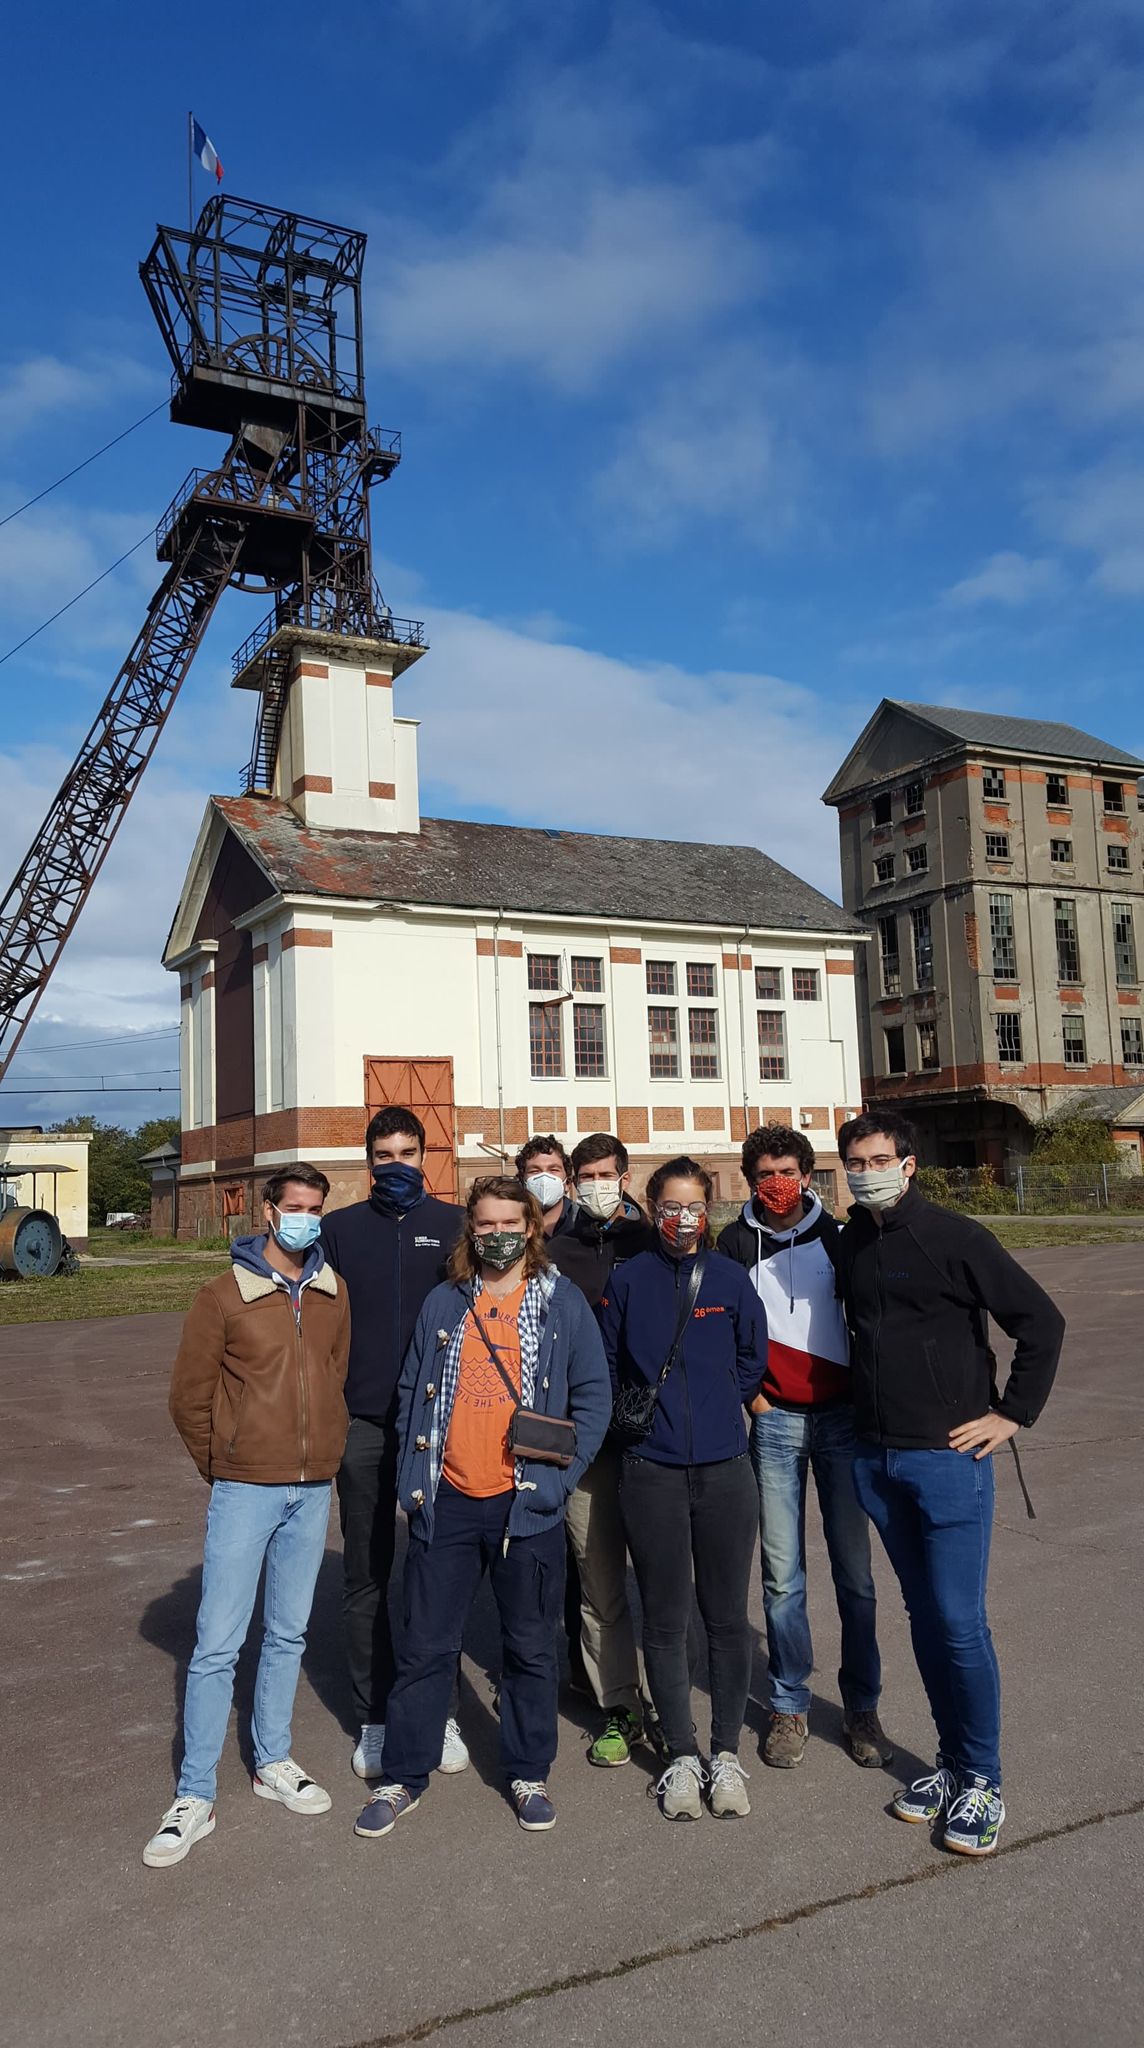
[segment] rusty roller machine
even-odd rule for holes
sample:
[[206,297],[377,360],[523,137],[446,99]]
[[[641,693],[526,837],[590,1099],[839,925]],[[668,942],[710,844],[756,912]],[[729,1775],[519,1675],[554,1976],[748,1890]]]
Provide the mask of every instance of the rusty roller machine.
[[391,475],[400,459],[400,436],[367,425],[361,316],[364,234],[217,194],[190,231],[161,227],[139,272],[174,367],[170,419],[229,436],[219,467],[193,471],[156,528],[157,555],[167,566],[141,629],[0,906],[0,1081],[13,1056],[113,841],[222,593],[228,586],[273,595],[273,608],[234,659],[258,677],[259,701],[246,793],[271,795],[288,673],[278,635],[291,625],[421,647],[421,624],[392,618],[373,577],[369,487]]

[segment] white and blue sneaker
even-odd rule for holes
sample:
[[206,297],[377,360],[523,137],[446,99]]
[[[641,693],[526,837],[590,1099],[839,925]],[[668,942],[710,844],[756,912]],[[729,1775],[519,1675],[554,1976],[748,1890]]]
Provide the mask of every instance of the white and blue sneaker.
[[959,1788],[956,1776],[939,1758],[934,1772],[920,1778],[896,1795],[892,1802],[892,1811],[896,1817],[908,1823],[932,1825],[944,1815],[957,1797]]
[[1006,1818],[999,1787],[981,1775],[963,1775],[956,1796],[949,1806],[942,1840],[944,1847],[957,1853],[973,1856],[985,1856],[995,1851],[1001,1826]]
[[526,1832],[550,1831],[556,1825],[556,1812],[543,1781],[513,1780],[511,1787],[512,1798],[519,1824]]
[[353,1752],[351,1763],[354,1773],[363,1780],[376,1779],[382,1776],[383,1764],[382,1760],[385,1732],[385,1724],[362,1724],[360,1738]]
[[403,1785],[391,1783],[378,1786],[354,1823],[354,1834],[364,1839],[378,1839],[393,1831],[399,1819],[419,1806],[419,1795],[412,1795]]
[[446,1724],[441,1758],[437,1768],[440,1773],[447,1775],[457,1774],[467,1768],[470,1762],[470,1754],[461,1734],[457,1718],[450,1717]]

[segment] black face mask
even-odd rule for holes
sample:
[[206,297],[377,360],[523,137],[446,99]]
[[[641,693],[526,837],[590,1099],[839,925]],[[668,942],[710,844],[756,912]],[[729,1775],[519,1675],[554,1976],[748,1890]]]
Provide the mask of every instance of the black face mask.
[[422,1198],[424,1193],[424,1178],[421,1170],[399,1161],[378,1164],[372,1168],[373,1185],[371,1200],[383,1213],[403,1215],[413,1208]]

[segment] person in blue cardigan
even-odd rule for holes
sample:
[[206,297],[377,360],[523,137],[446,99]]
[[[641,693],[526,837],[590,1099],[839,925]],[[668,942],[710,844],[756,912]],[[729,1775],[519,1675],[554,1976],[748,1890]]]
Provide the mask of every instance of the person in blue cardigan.
[[[540,1204],[517,1180],[496,1176],[476,1181],[468,1198],[463,1233],[450,1258],[447,1281],[428,1294],[405,1360],[398,1392],[399,1504],[410,1520],[404,1583],[405,1628],[387,1713],[383,1778],[354,1826],[359,1838],[380,1839],[418,1804],[440,1755],[465,1620],[487,1569],[502,1625],[501,1760],[519,1824],[529,1833],[552,1829],[556,1816],[546,1783],[556,1754],[558,1730],[558,1631],[563,1609],[566,1501],[602,1443],[611,1410],[610,1382],[597,1323],[580,1290],[549,1266]],[[511,1447],[508,1432],[520,1409],[574,1424],[570,1463],[556,1464]],[[533,1423],[527,1441],[543,1433]]]
[[[663,1816],[677,1821],[700,1819],[704,1792],[715,1817],[735,1819],[751,1811],[737,1748],[748,1698],[753,1647],[748,1604],[757,1521],[757,1496],[749,1458],[745,1406],[759,1391],[767,1359],[766,1314],[744,1268],[709,1248],[707,1215],[712,1179],[697,1161],[683,1156],[661,1166],[649,1179],[647,1197],[658,1235],[657,1245],[626,1263],[613,1275],[598,1313],[616,1394],[657,1392],[649,1431],[625,1449],[620,1482],[621,1513],[643,1606],[643,1645],[648,1684],[667,1744],[670,1760],[656,1787]],[[693,1585],[708,1643],[712,1719],[710,1761],[700,1759],[693,1720],[687,1640]]]

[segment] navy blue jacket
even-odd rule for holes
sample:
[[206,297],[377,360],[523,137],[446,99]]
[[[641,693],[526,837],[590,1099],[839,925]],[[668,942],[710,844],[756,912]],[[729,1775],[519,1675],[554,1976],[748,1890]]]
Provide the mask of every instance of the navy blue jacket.
[[[537,1411],[575,1421],[578,1453],[569,1467],[527,1460],[506,1523],[510,1539],[538,1535],[563,1520],[567,1500],[600,1449],[611,1413],[611,1388],[596,1318],[578,1288],[557,1273],[541,1331],[533,1406]],[[401,1375],[398,1420],[399,1445],[398,1503],[410,1519],[411,1534],[428,1542],[432,1538],[436,1497],[457,1383],[448,1385],[444,1371],[450,1337],[468,1311],[471,1297],[467,1288],[447,1283],[433,1290],[423,1306]]]
[[345,1397],[350,1415],[393,1421],[402,1363],[427,1294],[443,1280],[448,1255],[461,1233],[464,1215],[458,1207],[427,1195],[401,1218],[385,1212],[370,1199],[332,1212],[323,1217],[321,1243],[330,1266],[345,1280],[350,1305],[352,1328]]
[[[661,1463],[679,1466],[720,1462],[742,1455],[748,1446],[743,1406],[759,1391],[767,1361],[766,1313],[744,1268],[720,1254],[709,1250],[698,1298],[675,1364],[661,1390],[651,1433],[634,1454]],[[628,1261],[614,1274],[598,1312],[613,1386],[656,1382],[669,1352],[692,1261],[672,1257],[658,1246]]]

